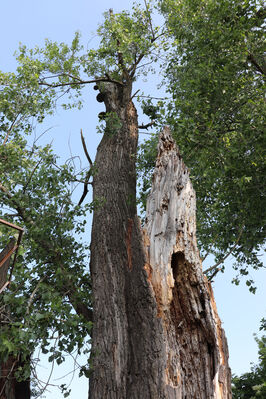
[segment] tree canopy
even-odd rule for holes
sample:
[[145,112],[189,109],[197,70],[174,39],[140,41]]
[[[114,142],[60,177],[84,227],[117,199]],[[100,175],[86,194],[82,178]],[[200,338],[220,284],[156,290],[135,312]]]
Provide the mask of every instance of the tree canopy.
[[[203,258],[208,254],[214,254],[217,262],[208,272],[209,277],[223,269],[223,262],[230,254],[234,256],[236,261],[234,266],[238,273],[234,281],[239,284],[239,275],[247,275],[250,267],[258,268],[263,265],[258,255],[265,241],[265,221],[264,217],[265,199],[264,183],[265,167],[265,137],[264,133],[265,107],[265,65],[263,35],[265,8],[261,1],[211,1],[160,1],[161,10],[165,17],[169,34],[172,40],[168,55],[169,61],[165,66],[165,84],[172,99],[163,110],[167,122],[173,129],[174,135],[186,162],[190,169],[197,195],[197,212],[198,238]],[[154,138],[142,146],[140,165],[146,177],[152,165],[154,154]],[[248,278],[246,283],[254,293],[254,282]],[[144,178],[144,193],[150,185],[148,179]]]
[[[264,139],[263,134],[265,61],[262,56],[262,29],[264,10],[262,4],[256,1],[176,1],[166,0],[158,3],[158,10],[163,13],[166,22],[162,29],[153,25],[151,4],[147,2],[145,8],[134,6],[131,14],[127,11],[117,14],[110,10],[98,30],[100,41],[98,49],[83,50],[78,33],[70,45],[46,41],[44,48],[28,49],[21,45],[17,58],[19,66],[16,73],[0,73],[0,201],[1,217],[23,226],[26,231],[14,273],[14,279],[10,289],[1,296],[0,305],[5,315],[1,329],[1,359],[11,354],[22,353],[26,360],[38,344],[44,353],[50,352],[50,360],[63,361],[63,351],[88,351],[86,344],[91,327],[90,278],[87,265],[90,244],[78,238],[84,230],[87,212],[101,205],[101,199],[90,204],[74,203],[72,192],[75,184],[80,183],[87,186],[94,171],[91,163],[87,169],[79,170],[70,162],[61,165],[50,145],[41,146],[33,138],[34,125],[53,113],[62,95],[70,98],[63,103],[64,108],[81,107],[82,88],[89,83],[95,83],[100,87],[109,81],[121,86],[127,81],[133,82],[150,71],[150,65],[161,59],[163,53],[166,57],[161,66],[165,84],[172,99],[166,103],[153,104],[150,100],[143,104],[143,111],[159,124],[169,123],[185,160],[190,168],[197,194],[198,238],[204,256],[209,253],[215,254],[218,263],[231,253],[235,256],[240,274],[247,274],[249,266],[260,267],[258,252],[265,239],[264,225],[262,216],[265,204],[262,180],[264,174],[263,153]],[[157,139],[155,135],[140,147],[139,172],[142,189],[140,196],[144,203],[150,187],[149,177],[154,165]],[[0,236],[1,248],[8,241],[10,231],[3,229]],[[112,125],[117,121],[110,115]],[[247,282],[253,290],[253,281]],[[210,275],[218,270],[216,265]]]

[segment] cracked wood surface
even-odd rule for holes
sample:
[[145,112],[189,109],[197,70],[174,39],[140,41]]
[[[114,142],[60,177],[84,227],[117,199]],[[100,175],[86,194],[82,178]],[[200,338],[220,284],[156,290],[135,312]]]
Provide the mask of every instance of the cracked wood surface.
[[159,136],[158,153],[153,179],[152,189],[147,202],[146,222],[144,228],[144,242],[147,260],[146,269],[156,299],[158,316],[162,320],[164,331],[166,337],[164,350],[167,361],[165,372],[165,380],[168,387],[168,398],[203,398],[231,398],[231,375],[228,363],[228,352],[226,340],[217,311],[211,286],[202,272],[202,267],[196,240],[196,196],[189,177],[189,172],[184,163],[178,149],[173,140],[170,130],[166,127]]

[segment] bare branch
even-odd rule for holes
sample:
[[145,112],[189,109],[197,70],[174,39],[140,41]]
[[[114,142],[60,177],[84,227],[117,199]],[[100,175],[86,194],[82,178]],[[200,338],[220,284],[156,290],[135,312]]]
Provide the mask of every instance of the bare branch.
[[45,86],[53,88],[68,86],[75,86],[93,83],[104,82],[109,82],[117,84],[123,86],[123,83],[117,80],[106,78],[95,78],[97,79],[89,80],[79,80],[78,82],[60,83],[48,83],[44,81],[40,81],[39,84],[41,86]]
[[93,164],[91,159],[88,153],[85,141],[82,130],[82,128],[80,132],[81,134],[81,139],[83,147],[83,149],[88,160],[91,167],[92,167]]
[[93,184],[89,182],[92,172],[91,169],[93,166],[92,160],[91,159],[88,153],[84,137],[81,128],[81,139],[84,151],[87,158],[89,162],[90,166],[90,168],[86,175],[84,183],[84,189],[81,197],[78,203],[79,207],[81,205],[85,198],[88,192],[88,184]]
[[88,192],[88,182],[86,178],[86,181],[84,183],[84,187],[82,195],[78,203],[79,207],[81,205],[85,198]]
[[215,270],[214,271],[211,275],[211,276],[208,277],[208,281],[212,282],[214,277],[215,277],[218,272],[222,270],[222,268],[218,268]]
[[155,121],[152,120],[151,122],[146,124],[146,125],[143,124],[138,126],[139,129],[146,129],[147,131],[147,129],[155,124]]
[[132,94],[131,100],[135,97],[140,90],[139,88],[133,95]]
[[140,95],[137,97],[144,98],[145,98],[157,100],[167,100],[171,98],[169,97],[156,97],[150,96]]
[[41,278],[38,282],[35,288],[31,294],[27,305],[26,314],[27,315],[29,314],[30,308],[32,304],[34,297],[39,288],[41,283],[43,282],[46,277],[47,276],[45,276]]

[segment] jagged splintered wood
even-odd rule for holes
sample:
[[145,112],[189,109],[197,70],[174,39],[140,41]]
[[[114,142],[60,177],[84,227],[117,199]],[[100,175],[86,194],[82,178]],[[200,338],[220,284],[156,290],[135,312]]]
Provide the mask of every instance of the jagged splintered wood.
[[89,399],[231,399],[230,374],[226,341],[217,312],[211,288],[203,274],[196,240],[195,193],[189,179],[189,174],[167,127],[160,135],[158,156],[154,174],[152,190],[147,205],[147,218],[145,227],[141,229],[136,206],[136,172],[135,165],[138,137],[138,124],[137,113],[132,100],[131,85],[121,87],[110,83],[101,88],[105,99],[106,112],[115,113],[121,123],[111,135],[108,128],[98,147],[95,162],[96,173],[93,177],[93,196],[95,200],[104,199],[101,204],[94,212],[92,230],[90,263],[93,295],[92,368],[89,387]]
[[166,338],[164,348],[166,366],[165,371],[165,381],[172,390],[168,397],[179,398],[231,398],[231,375],[228,363],[228,352],[226,338],[219,319],[211,286],[202,272],[202,266],[196,239],[196,196],[189,177],[189,172],[182,159],[178,149],[173,140],[169,128],[166,127],[159,136],[158,153],[151,192],[147,202],[146,221],[143,231],[147,260],[145,267],[156,299],[158,316],[162,321]]

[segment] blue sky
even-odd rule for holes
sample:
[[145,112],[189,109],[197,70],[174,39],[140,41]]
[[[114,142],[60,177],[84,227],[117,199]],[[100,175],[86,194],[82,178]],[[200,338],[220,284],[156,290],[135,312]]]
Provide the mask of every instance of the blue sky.
[[[97,25],[102,19],[102,13],[112,7],[116,12],[122,9],[130,9],[134,1],[128,0],[101,0],[93,2],[88,0],[13,0],[5,1],[1,0],[1,13],[2,17],[0,28],[1,48],[0,69],[4,71],[15,70],[16,64],[14,53],[18,48],[20,42],[30,47],[43,44],[45,37],[60,42],[70,42],[77,30],[81,31],[83,44],[90,47],[97,46],[97,39],[95,35]],[[257,362],[257,347],[252,334],[258,332],[260,319],[265,315],[265,271],[253,272],[252,277],[256,281],[258,289],[256,295],[250,294],[244,283],[237,287],[231,284],[233,274],[230,270],[232,259],[228,258],[226,274],[218,276],[214,285],[214,289],[218,310],[228,339],[230,355],[230,362],[233,373],[241,373],[247,371],[251,362]],[[83,129],[91,157],[95,157],[96,149],[101,137],[96,132],[96,126],[98,122],[97,114],[103,110],[103,106],[95,101],[95,91],[89,86],[84,89],[84,106],[82,110],[64,111],[59,108],[54,117],[49,118],[46,122],[45,127],[53,127],[42,139],[47,142],[53,142],[55,149],[64,160],[74,154],[82,154],[82,148],[79,136],[80,128]],[[71,398],[87,398],[87,381],[74,379]],[[74,361],[70,360],[67,365],[60,368],[52,377],[51,382],[55,384],[66,381],[53,381],[53,379],[71,372]],[[146,83],[140,82],[137,87],[144,87],[147,92],[156,94],[156,77]],[[43,364],[39,369],[41,378],[45,379],[49,372],[49,365]],[[51,388],[51,394],[47,393],[46,398],[51,399],[59,398],[60,394],[58,390]],[[44,130],[44,126],[37,127],[37,135]],[[71,380],[71,374],[66,380]]]

